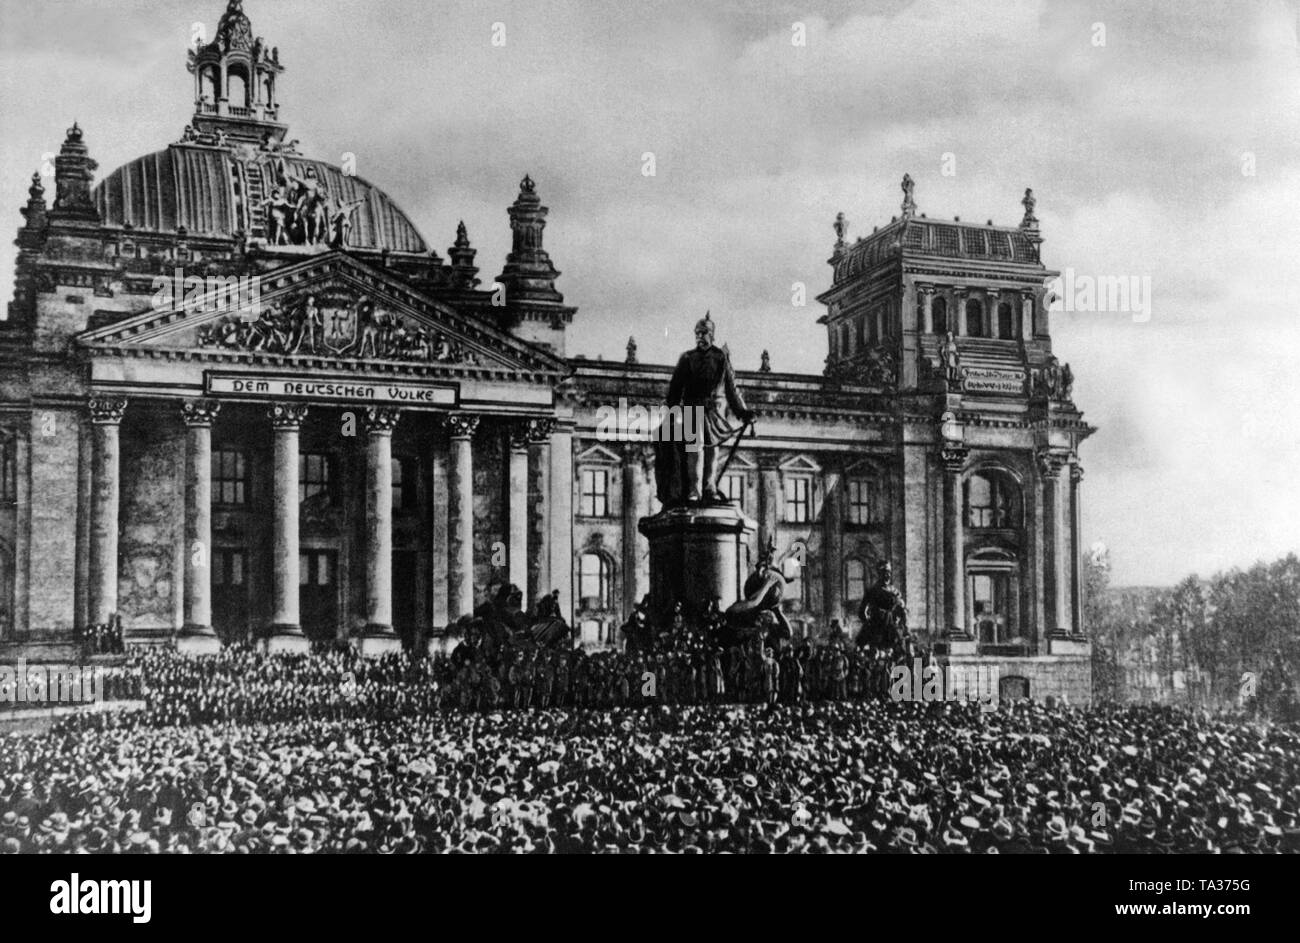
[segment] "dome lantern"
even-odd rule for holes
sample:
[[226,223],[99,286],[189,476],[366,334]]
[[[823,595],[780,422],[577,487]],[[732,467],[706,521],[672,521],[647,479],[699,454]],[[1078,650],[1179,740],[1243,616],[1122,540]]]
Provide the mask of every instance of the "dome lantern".
[[280,63],[277,47],[268,47],[262,37],[254,36],[249,19],[243,10],[242,0],[229,0],[227,8],[220,20],[213,40],[205,44],[200,38],[188,54],[187,69],[194,77],[195,115],[192,125],[197,132],[221,136],[229,140],[259,144],[282,141],[287,127],[279,122],[278,77],[284,70]]

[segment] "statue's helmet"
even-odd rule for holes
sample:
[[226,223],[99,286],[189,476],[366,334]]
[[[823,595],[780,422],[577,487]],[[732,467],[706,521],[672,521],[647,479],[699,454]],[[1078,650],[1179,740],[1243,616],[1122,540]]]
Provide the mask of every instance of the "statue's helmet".
[[706,311],[706,317],[696,322],[693,332],[698,333],[702,331],[706,334],[712,343],[715,333],[714,329],[715,325],[711,320],[709,312]]
[[887,560],[880,560],[877,565],[877,573],[883,580],[888,581],[892,578],[892,564]]

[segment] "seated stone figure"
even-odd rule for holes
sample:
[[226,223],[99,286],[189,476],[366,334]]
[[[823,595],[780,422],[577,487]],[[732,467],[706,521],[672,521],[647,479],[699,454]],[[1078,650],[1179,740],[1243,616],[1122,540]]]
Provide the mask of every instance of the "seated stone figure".
[[859,611],[862,627],[856,639],[858,647],[870,647],[879,651],[900,652],[906,649],[909,641],[906,603],[892,581],[892,568],[890,562],[881,560],[877,566],[877,584],[865,594]]
[[786,580],[779,567],[773,564],[775,549],[774,542],[770,539],[761,553],[753,571],[744,584],[742,597],[728,607],[724,615],[728,629],[742,637],[761,633],[767,643],[776,644],[792,637],[791,627],[781,608]]
[[647,652],[653,650],[653,637],[649,617],[650,598],[647,594],[635,607],[628,620],[621,628],[625,638],[625,647],[627,652]]
[[532,643],[543,648],[567,648],[571,646],[572,634],[571,629],[563,617],[559,601],[559,591],[555,590],[549,595],[545,595],[537,602],[528,630]]

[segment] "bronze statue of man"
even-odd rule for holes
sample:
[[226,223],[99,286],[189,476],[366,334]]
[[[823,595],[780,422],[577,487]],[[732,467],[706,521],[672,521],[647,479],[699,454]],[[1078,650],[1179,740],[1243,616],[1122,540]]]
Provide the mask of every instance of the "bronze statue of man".
[[660,502],[666,507],[684,504],[725,503],[726,499],[717,490],[717,451],[721,444],[742,431],[729,426],[725,414],[728,408],[744,424],[752,422],[755,414],[747,408],[736,386],[734,372],[727,353],[714,344],[714,325],[707,313],[695,326],[696,347],[681,355],[669,385],[666,404],[670,408],[681,407],[681,422],[670,414],[673,425],[662,430],[656,449],[656,480]]

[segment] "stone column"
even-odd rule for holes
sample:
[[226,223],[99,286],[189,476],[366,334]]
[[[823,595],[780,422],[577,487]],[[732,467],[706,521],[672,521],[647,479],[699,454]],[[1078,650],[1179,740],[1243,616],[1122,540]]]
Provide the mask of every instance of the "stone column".
[[968,329],[965,306],[967,289],[963,287],[958,287],[953,289],[952,299],[953,307],[949,320],[954,327],[952,331],[955,337],[968,336]]
[[307,413],[307,405],[295,403],[275,403],[269,407],[268,414],[273,430],[272,508],[273,526],[272,615],[267,644],[270,650],[306,651],[307,642],[300,625],[299,594],[299,431]]
[[1000,300],[1000,293],[997,289],[986,290],[984,303],[986,311],[985,318],[985,336],[994,339],[1000,338],[1000,326],[997,308]]
[[1031,340],[1039,334],[1038,326],[1036,322],[1035,311],[1035,297],[1033,293],[1027,291],[1021,293],[1021,305],[1019,331],[1019,335],[1022,340]]
[[181,402],[182,413],[187,432],[186,444],[184,542],[185,562],[183,584],[183,627],[178,646],[181,650],[199,653],[219,649],[219,643],[212,625],[211,585],[212,545],[211,527],[212,523],[211,428],[220,409],[220,402],[210,399],[194,399]]
[[92,490],[90,553],[90,620],[92,625],[106,624],[117,611],[118,589],[118,555],[120,476],[120,426],[127,404],[127,399],[95,397],[88,403],[92,426]]
[[1081,484],[1084,472],[1082,467],[1076,460],[1071,466],[1070,544],[1071,548],[1070,556],[1072,617],[1071,625],[1073,634],[1080,637],[1084,636],[1083,602],[1081,558]]
[[392,472],[392,434],[400,416],[399,409],[388,407],[370,407],[365,410],[364,421],[367,437],[365,520],[366,628],[361,643],[362,653],[369,654],[400,649],[400,641],[394,632],[392,622],[392,561],[393,553]]
[[843,579],[844,569],[843,537],[844,519],[844,490],[847,486],[839,469],[825,471],[823,479],[825,489],[822,512],[823,538],[825,549],[824,557],[822,617],[828,622],[832,619],[839,619],[844,623],[848,621],[849,613],[845,607]]
[[524,589],[534,604],[554,588],[551,584],[550,509],[550,473],[551,453],[550,438],[555,426],[555,419],[546,418],[530,420],[528,424],[530,446],[534,454],[534,466],[537,472],[535,499],[538,511],[534,539],[530,542],[535,563],[535,570],[530,576],[530,585]]
[[1069,617],[1067,611],[1067,564],[1064,543],[1064,526],[1062,518],[1065,513],[1061,475],[1066,459],[1060,454],[1044,450],[1038,456],[1043,489],[1044,515],[1044,532],[1046,583],[1045,620],[1048,637],[1052,639],[1062,639],[1069,636]]
[[450,437],[450,454],[448,481],[449,550],[448,571],[448,621],[454,622],[463,615],[471,614],[474,608],[473,505],[473,477],[472,440],[481,418],[473,414],[449,414],[445,420]]
[[759,486],[758,545],[758,554],[762,554],[770,543],[775,545],[777,531],[779,524],[779,495],[781,484],[779,471],[773,459],[768,458],[760,461]]
[[961,447],[944,447],[941,452],[941,461],[944,467],[945,500],[944,567],[946,586],[946,611],[947,633],[950,646],[969,643],[973,646],[974,639],[967,625],[964,561],[964,509],[962,472],[969,450]]
[[509,433],[508,486],[508,579],[525,594],[525,607],[529,606],[528,586],[528,453],[530,440],[528,423],[524,422],[511,427]]
[[572,519],[573,483],[573,427],[557,423],[551,437],[550,472],[550,556],[552,589],[558,589],[560,593],[559,601],[561,614],[569,624],[573,625],[573,542]]
[[645,463],[645,446],[638,441],[624,444],[623,455],[622,563],[623,619],[629,618],[636,605],[648,590],[648,585],[641,579],[640,566],[640,536],[638,525],[640,518],[649,514],[649,491]]
[[922,294],[922,324],[918,326],[921,332],[927,334],[934,333],[932,306],[934,293],[934,288],[929,286],[922,286],[919,289]]

